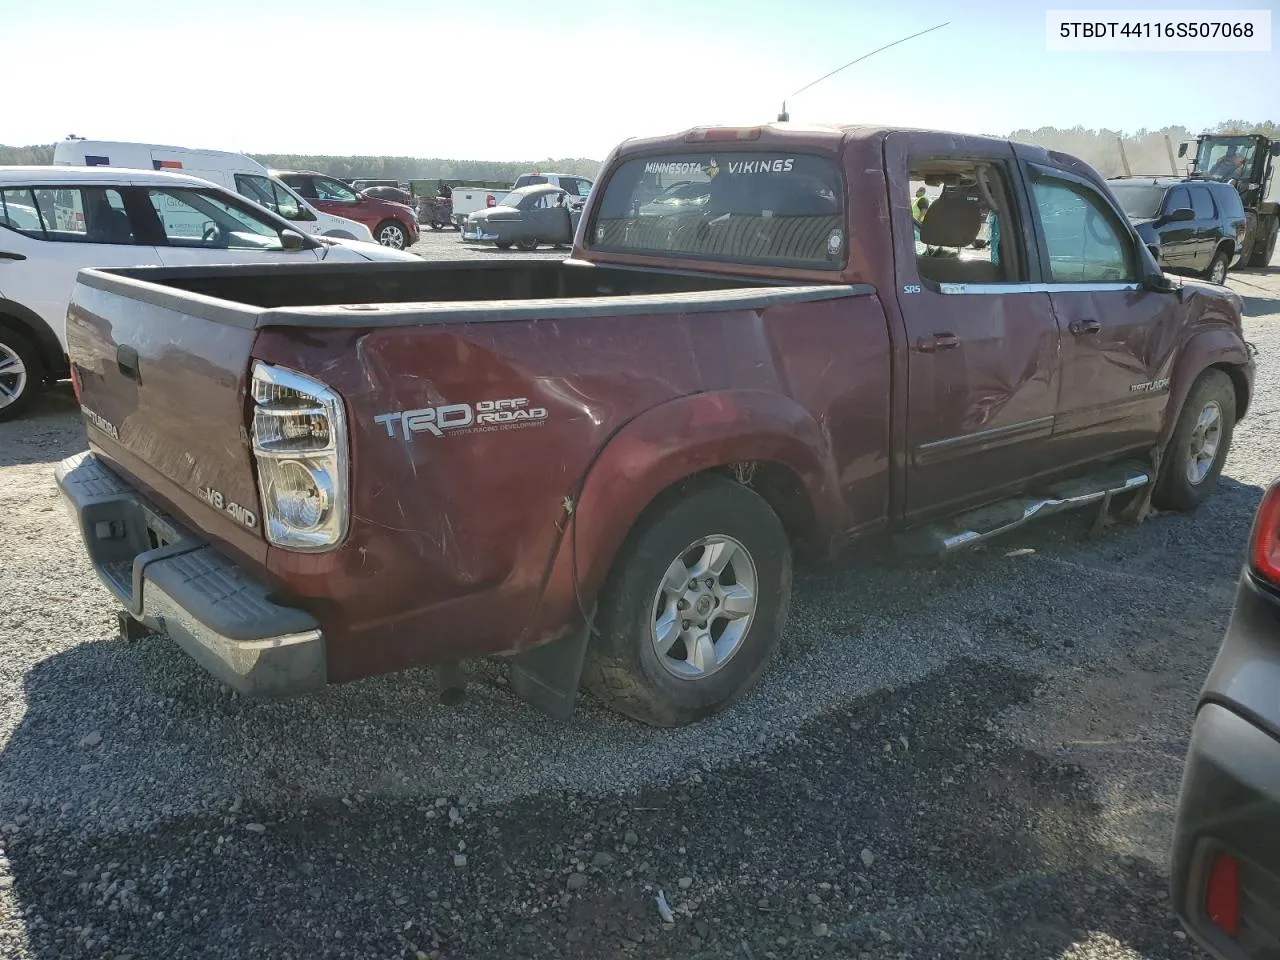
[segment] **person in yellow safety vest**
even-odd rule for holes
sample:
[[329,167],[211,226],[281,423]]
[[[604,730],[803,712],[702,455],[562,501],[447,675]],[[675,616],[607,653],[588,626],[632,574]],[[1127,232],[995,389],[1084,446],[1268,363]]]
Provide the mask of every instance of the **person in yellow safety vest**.
[[926,196],[926,192],[925,187],[920,186],[915,193],[915,198],[912,203],[912,215],[914,220],[918,223],[922,222],[926,211],[929,205],[929,201]]

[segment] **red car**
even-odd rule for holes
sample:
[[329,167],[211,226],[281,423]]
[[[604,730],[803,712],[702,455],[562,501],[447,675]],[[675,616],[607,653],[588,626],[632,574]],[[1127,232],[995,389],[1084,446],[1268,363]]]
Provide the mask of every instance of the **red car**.
[[363,195],[335,178],[308,171],[274,171],[275,175],[320,210],[356,221],[369,227],[376,241],[382,245],[397,249],[404,249],[416,242],[419,236],[416,214],[409,206]]

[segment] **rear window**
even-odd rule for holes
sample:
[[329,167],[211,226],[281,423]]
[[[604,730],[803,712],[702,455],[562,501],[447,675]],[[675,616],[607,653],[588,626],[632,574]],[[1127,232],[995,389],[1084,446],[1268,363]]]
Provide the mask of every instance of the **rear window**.
[[1230,218],[1240,218],[1246,216],[1239,193],[1235,188],[1228,186],[1213,186],[1212,192],[1222,216]]
[[674,154],[636,158],[621,165],[608,180],[593,226],[591,248],[596,250],[723,261],[837,269],[843,266],[845,253],[841,179],[837,166],[827,158],[794,154],[739,151]]

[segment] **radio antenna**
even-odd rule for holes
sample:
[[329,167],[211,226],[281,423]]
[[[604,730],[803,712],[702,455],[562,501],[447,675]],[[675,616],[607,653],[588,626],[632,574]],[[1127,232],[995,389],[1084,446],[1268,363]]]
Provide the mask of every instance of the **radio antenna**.
[[789,115],[787,111],[787,100],[791,99],[832,76],[878,53],[903,43],[907,41],[934,31],[948,25],[948,21],[894,41],[859,57],[835,69],[804,86],[790,95],[782,104],[782,109],[777,118],[779,122],[789,122]]

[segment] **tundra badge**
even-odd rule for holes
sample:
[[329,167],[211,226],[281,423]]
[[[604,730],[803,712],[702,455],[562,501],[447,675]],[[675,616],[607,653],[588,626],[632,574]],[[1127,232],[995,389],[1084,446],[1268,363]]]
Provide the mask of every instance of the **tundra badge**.
[[1162,379],[1134,384],[1130,386],[1130,392],[1138,393],[1157,392],[1165,389],[1169,386],[1170,378],[1162,378]]

